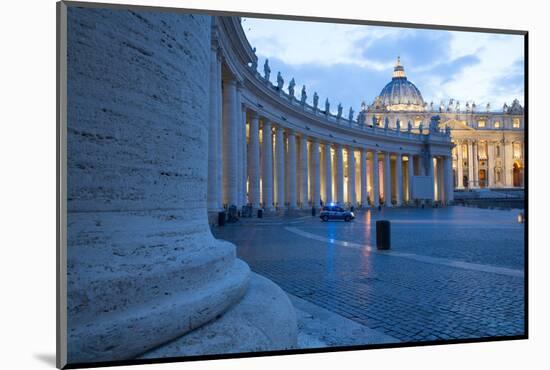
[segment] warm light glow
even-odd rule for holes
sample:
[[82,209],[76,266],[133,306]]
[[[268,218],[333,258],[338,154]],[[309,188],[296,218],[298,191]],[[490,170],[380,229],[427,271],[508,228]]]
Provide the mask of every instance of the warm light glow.
[[484,128],[486,124],[486,121],[484,120],[479,120],[478,123],[478,127],[480,128]]
[[513,148],[513,158],[516,159],[520,159],[522,156],[522,152],[521,143],[519,142],[515,142],[512,144]]
[[518,118],[513,118],[513,128],[520,128],[520,119]]

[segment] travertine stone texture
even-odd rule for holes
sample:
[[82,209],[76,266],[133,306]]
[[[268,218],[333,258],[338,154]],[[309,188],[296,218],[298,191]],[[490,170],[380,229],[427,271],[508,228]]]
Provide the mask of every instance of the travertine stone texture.
[[[243,353],[270,350],[292,349],[297,347],[298,328],[296,318],[296,313],[286,293],[271,281],[259,275],[252,273],[250,281],[250,289],[240,302],[225,313],[221,318],[201,327],[190,333],[144,354],[140,358],[151,358],[185,356],[226,353]],[[211,337],[209,341],[204,340]]]
[[[209,113],[210,17],[170,13],[80,8],[70,7],[68,14],[68,357],[69,363],[116,360],[133,358],[214,320],[240,301],[249,289],[250,271],[247,265],[236,258],[234,244],[214,239],[208,226],[206,205]],[[281,338],[273,334],[272,347],[286,348],[296,337]],[[293,315],[285,319],[279,314],[279,319],[292,325]],[[278,309],[289,310],[282,302]]]

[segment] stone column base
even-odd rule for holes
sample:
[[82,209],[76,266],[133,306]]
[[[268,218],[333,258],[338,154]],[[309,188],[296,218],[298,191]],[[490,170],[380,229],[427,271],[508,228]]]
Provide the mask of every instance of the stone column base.
[[250,273],[250,285],[243,298],[220,317],[185,335],[164,345],[145,353],[137,358],[142,359],[236,353],[243,353],[292,349],[297,348],[297,338],[298,332],[295,310],[285,292],[270,280],[260,275]]

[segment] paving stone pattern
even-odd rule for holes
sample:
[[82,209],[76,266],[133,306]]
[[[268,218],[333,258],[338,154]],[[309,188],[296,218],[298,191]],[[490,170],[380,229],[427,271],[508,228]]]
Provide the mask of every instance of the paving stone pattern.
[[284,229],[285,224],[329,238],[374,244],[374,222],[381,217],[392,220],[392,250],[502,267],[523,269],[523,225],[517,224],[515,212],[457,207],[444,209],[416,210],[387,210],[382,212],[360,213],[354,223],[335,222],[321,223],[316,218],[300,220],[283,219],[280,224],[256,225],[234,225],[214,230],[216,236],[237,243],[239,257],[247,261],[253,270],[271,279],[288,292],[340,315],[405,342],[524,335],[524,278],[464,269],[429,263],[313,240],[290,233]]

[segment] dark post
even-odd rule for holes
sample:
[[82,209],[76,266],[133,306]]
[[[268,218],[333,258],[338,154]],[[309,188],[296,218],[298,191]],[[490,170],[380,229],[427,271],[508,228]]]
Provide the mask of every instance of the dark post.
[[382,250],[389,250],[391,245],[390,234],[390,221],[386,220],[380,220],[376,222],[376,239],[377,249]]
[[226,217],[226,212],[224,211],[222,211],[218,213],[218,226],[223,226],[225,225]]
[[314,216],[315,216],[316,212],[314,205],[311,210],[311,215]]
[[264,217],[263,216],[263,209],[258,209],[257,213],[257,217],[260,218]]

